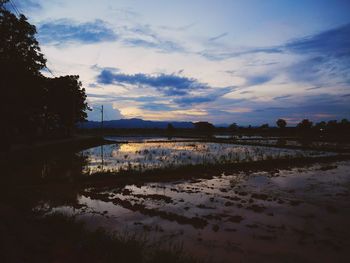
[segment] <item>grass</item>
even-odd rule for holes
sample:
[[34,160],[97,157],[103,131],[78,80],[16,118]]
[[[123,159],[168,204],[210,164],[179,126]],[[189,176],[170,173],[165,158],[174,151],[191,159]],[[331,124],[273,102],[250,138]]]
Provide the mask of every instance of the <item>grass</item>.
[[121,235],[116,233],[110,234],[101,229],[93,230],[88,230],[82,222],[77,221],[72,217],[68,217],[61,214],[52,214],[48,216],[38,218],[33,216],[25,218],[7,214],[8,216],[2,218],[3,223],[1,228],[0,243],[0,248],[1,262],[7,263],[24,262],[32,263],[51,262],[62,262],[66,263],[75,262],[99,262],[103,263],[116,262],[124,263],[135,262],[146,263],[157,262],[183,263],[198,262],[198,261],[184,254],[182,250],[181,246],[170,245],[166,246],[156,246],[145,238],[127,234]]
[[189,180],[195,178],[211,178],[215,176],[219,176],[223,173],[228,174],[238,172],[269,171],[279,169],[286,169],[294,167],[302,167],[317,163],[328,163],[336,161],[348,160],[350,159],[350,155],[343,155],[339,155],[307,157],[302,156],[290,158],[290,156],[285,156],[284,158],[274,159],[267,158],[263,160],[253,161],[248,161],[236,163],[199,164],[150,169],[142,171],[142,172],[134,170],[122,170],[117,172],[107,171],[97,172],[91,175],[79,177],[79,182],[85,187],[93,187],[113,185],[118,185],[133,184],[156,181],[158,182],[163,181],[181,180],[182,179]]
[[91,164],[86,165],[84,173],[91,174],[98,172],[123,172],[133,170],[139,172],[156,169],[170,169],[177,166],[202,165],[204,166],[231,163],[259,161],[275,159],[298,157],[305,157],[326,154],[318,151],[306,151],[286,149],[246,146],[234,146],[224,143],[175,143],[171,142],[163,143],[151,143],[124,143],[119,149],[112,145],[106,146],[106,149],[99,147],[82,152],[81,155],[87,158],[87,160],[91,160]]
[[[64,180],[49,180],[42,183],[26,185],[16,181],[15,187],[10,189],[4,183],[0,203],[0,262],[8,263],[23,262],[33,263],[50,262],[142,262],[199,262],[183,253],[181,246],[169,245],[159,247],[157,243],[149,242],[145,236],[141,236],[113,233],[107,233],[102,229],[88,230],[83,223],[61,214],[52,214],[42,217],[35,215],[30,209],[40,200],[59,204],[77,205],[77,194],[87,187],[114,187],[129,184],[140,184],[152,181],[168,181],[181,179],[202,178],[208,178],[219,175],[225,172],[226,174],[240,171],[269,170],[284,169],[290,167],[300,167],[318,162],[327,163],[340,160],[349,160],[350,155],[341,155],[306,157],[301,155],[295,157],[278,155],[278,159],[275,159],[261,151],[252,152],[257,155],[256,161],[252,159],[248,152],[244,153],[244,162],[231,163],[232,159],[239,158],[233,153],[217,155],[217,163],[203,162],[205,164],[188,165],[181,167],[176,166],[140,171],[129,168],[118,173],[108,172],[103,172],[88,176],[83,176],[78,168],[75,177]],[[205,224],[195,218],[187,218],[160,211],[152,211],[125,202],[121,204],[131,210],[140,210],[151,216],[160,216],[167,219],[188,224],[195,224],[199,226]],[[8,202],[12,202],[17,204],[9,208]],[[123,158],[128,159],[129,155]],[[59,170],[59,175],[63,171]]]

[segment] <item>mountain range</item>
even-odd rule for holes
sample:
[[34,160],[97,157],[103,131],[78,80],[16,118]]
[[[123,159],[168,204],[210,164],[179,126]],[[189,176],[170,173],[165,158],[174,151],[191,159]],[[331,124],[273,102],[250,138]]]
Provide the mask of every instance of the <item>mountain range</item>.
[[[166,129],[168,125],[168,124],[172,124],[174,128],[194,128],[194,124],[192,122],[170,121],[153,121],[140,119],[136,118],[131,118],[133,119],[126,119],[114,120],[104,121],[103,126],[105,128],[127,128],[131,129],[136,128],[147,128],[145,129],[155,128]],[[101,128],[101,122],[97,121],[87,121],[78,124],[78,128],[89,129]]]

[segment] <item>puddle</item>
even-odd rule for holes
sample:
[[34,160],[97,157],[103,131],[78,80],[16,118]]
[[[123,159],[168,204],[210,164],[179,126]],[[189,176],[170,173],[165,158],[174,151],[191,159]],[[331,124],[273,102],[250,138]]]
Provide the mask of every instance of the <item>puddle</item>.
[[218,143],[190,142],[148,142],[146,143],[124,143],[105,145],[89,149],[81,152],[80,154],[87,158],[87,164],[84,168],[85,173],[90,174],[107,171],[118,172],[127,170],[144,171],[149,169],[170,168],[189,165],[208,164],[218,164],[233,163],[296,157],[319,156],[329,155],[332,153],[328,153],[313,151],[307,151],[256,146],[240,146],[232,144]]
[[[261,172],[232,174],[208,179],[200,179],[193,181],[180,181],[168,183],[148,183],[140,185],[128,185],[122,188],[94,189],[87,189],[80,194],[77,202],[85,208],[75,209],[68,206],[54,207],[54,211],[63,211],[69,214],[75,214],[91,227],[102,226],[111,231],[125,231],[147,236],[156,242],[169,242],[183,244],[186,252],[203,259],[211,259],[215,262],[232,262],[233,258],[238,261],[284,262],[286,255],[290,256],[292,262],[346,262],[346,251],[350,243],[350,231],[347,226],[350,219],[350,162],[337,162],[330,166],[316,165],[306,168],[294,168],[290,170],[280,170],[273,173]],[[184,149],[189,145],[177,145],[178,149]]]

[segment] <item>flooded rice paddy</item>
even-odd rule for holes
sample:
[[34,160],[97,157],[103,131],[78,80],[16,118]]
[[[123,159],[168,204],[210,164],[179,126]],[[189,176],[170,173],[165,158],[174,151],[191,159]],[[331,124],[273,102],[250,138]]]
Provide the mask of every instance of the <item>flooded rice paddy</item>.
[[328,153],[316,151],[309,151],[258,146],[238,145],[223,143],[197,142],[169,142],[149,142],[145,143],[139,142],[123,143],[104,145],[85,150],[80,153],[82,156],[86,157],[88,162],[84,169],[85,173],[90,174],[108,171],[113,172],[117,172],[129,170],[144,171],[149,169],[172,168],[180,166],[197,165],[222,164],[246,162],[288,158],[332,155]]
[[[84,221],[92,229],[102,227],[111,233],[115,231],[144,238],[159,246],[182,246],[185,253],[207,262],[252,262],[350,262],[350,255],[347,250],[350,245],[350,229],[348,225],[350,218],[350,160],[315,162],[311,164],[293,165],[295,158],[335,157],[338,153],[312,150],[292,149],[215,142],[154,140],[142,141],[130,141],[129,137],[127,141],[104,145],[69,154],[65,153],[58,159],[45,159],[31,170],[27,166],[20,174],[36,174],[45,182],[56,182],[56,178],[65,178],[68,184],[63,184],[64,189],[54,186],[53,193],[38,196],[33,205],[33,211],[39,211],[45,214],[60,212]],[[74,177],[93,178],[96,173],[103,172],[116,175],[120,172],[131,170],[140,174],[154,169],[159,170],[158,177],[143,181],[141,175],[139,180],[94,185],[93,180],[83,187],[77,187]],[[210,176],[201,174],[203,170],[192,170],[189,174],[180,167],[209,167],[216,164],[217,171]],[[247,163],[245,170],[221,169],[220,164],[234,164]],[[181,173],[181,179],[167,179],[169,168],[181,168],[173,171]],[[268,167],[249,168],[255,161],[270,162]],[[282,160],[289,162],[286,167],[277,164]],[[29,187],[31,196],[36,192]]]
[[237,138],[239,139],[235,139],[235,142],[240,143],[262,144],[263,145],[279,146],[281,147],[286,146],[290,146],[307,147],[316,149],[321,148],[343,149],[350,150],[350,144],[342,142],[326,142],[320,141],[298,140],[284,139],[279,138],[257,139],[243,139]]
[[127,185],[123,187],[108,187],[104,189],[86,189],[78,196],[79,210],[68,206],[55,207],[53,210],[75,215],[88,223],[91,227],[102,226],[111,231],[133,233],[144,235],[160,244],[182,244],[186,252],[201,259],[208,259],[217,262],[348,262],[347,248],[350,244],[350,229],[348,225],[350,217],[350,162],[338,162],[331,165],[318,164],[309,167],[265,172],[227,174],[209,179],[187,180],[165,183],[151,183]]

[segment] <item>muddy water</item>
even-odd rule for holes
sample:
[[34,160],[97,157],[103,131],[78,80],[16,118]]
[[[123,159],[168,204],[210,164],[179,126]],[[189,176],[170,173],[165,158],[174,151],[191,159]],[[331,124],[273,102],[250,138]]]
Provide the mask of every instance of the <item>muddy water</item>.
[[275,146],[288,146],[307,147],[316,149],[325,148],[329,148],[341,150],[350,150],[350,144],[345,142],[329,142],[301,140],[293,140],[280,138],[258,139],[252,138],[246,139],[236,138],[235,142],[244,144],[246,143],[259,144]]
[[105,136],[104,139],[109,141],[124,142],[145,142],[164,141],[191,141],[195,140],[193,138],[175,137],[169,136],[171,137],[164,137],[158,136],[160,137],[150,136]]
[[83,151],[79,154],[87,158],[87,164],[84,168],[85,174],[92,174],[98,172],[108,171],[117,172],[124,170],[132,170],[141,171],[158,168],[169,168],[181,166],[201,164],[219,164],[254,161],[271,159],[301,157],[330,155],[331,153],[287,149],[257,146],[241,146],[232,144],[200,142],[144,142],[122,143],[113,144],[96,147]]
[[86,189],[77,199],[82,208],[76,209],[68,206],[54,207],[53,211],[63,211],[69,214],[73,214],[87,222],[90,227],[102,226],[111,231],[134,233],[140,236],[146,235],[150,239],[161,244],[183,244],[184,251],[203,259],[208,259],[219,262],[350,262],[348,248],[350,244],[350,161],[330,164],[319,164],[304,168],[266,172],[226,174],[216,178],[164,183],[151,183],[136,185],[128,185],[122,188]]

